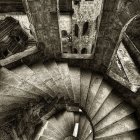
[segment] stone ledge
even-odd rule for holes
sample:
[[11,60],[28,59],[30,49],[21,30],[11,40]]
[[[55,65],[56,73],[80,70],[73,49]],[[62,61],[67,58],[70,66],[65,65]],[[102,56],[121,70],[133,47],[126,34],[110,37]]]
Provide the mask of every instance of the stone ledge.
[[31,48],[19,53],[13,55],[5,59],[0,60],[0,65],[3,67],[7,67],[12,64],[17,63],[20,61],[22,61],[22,59],[27,57],[28,56],[32,55],[38,52],[39,52],[37,47],[35,46]]

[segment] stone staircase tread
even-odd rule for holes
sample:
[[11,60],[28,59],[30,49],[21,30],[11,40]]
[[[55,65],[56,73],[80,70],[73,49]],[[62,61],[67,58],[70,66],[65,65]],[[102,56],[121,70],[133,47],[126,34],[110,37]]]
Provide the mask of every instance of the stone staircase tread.
[[84,140],[93,140],[93,134],[92,133]]
[[87,119],[84,124],[83,130],[84,130],[82,134],[81,139],[86,139],[88,136],[92,131],[92,129],[89,121]]
[[[61,117],[57,118],[59,117],[51,119],[50,124],[51,122],[51,126],[52,124],[56,129],[60,131],[63,136],[64,134],[64,136],[69,134],[69,133],[65,128],[64,130],[64,126],[65,124],[63,124],[63,121],[62,122]],[[67,123],[68,122],[64,122],[65,123]],[[61,122],[61,123],[60,124],[60,122]]]
[[[46,137],[46,136],[41,136],[39,139],[39,140],[60,140],[58,139],[57,138],[55,139],[54,137]],[[60,139],[61,140],[61,139]]]
[[74,102],[78,104],[80,103],[80,68],[76,67],[69,67],[71,80],[73,90],[74,96]]
[[80,138],[82,136],[84,129],[83,130],[84,126],[84,125],[86,121],[86,117],[82,114],[80,115],[79,126],[78,137]]
[[43,81],[49,90],[50,88],[50,92],[48,92],[52,95],[49,95],[55,97],[57,95],[56,88],[57,88],[55,83],[51,76],[50,75],[46,68],[42,62],[38,63],[37,63],[33,65],[27,67],[29,67],[42,81],[42,83]]
[[93,119],[93,118],[96,114],[97,112],[100,108],[111,92],[112,88],[113,87],[110,87],[107,83],[103,81],[101,84],[101,86],[100,86],[98,91],[95,97],[89,112],[87,112],[90,118]]
[[72,112],[66,112],[64,115],[65,122],[66,120],[68,124],[68,128],[67,128],[71,135],[73,133],[74,127],[74,113]]
[[105,129],[100,130],[97,132],[95,132],[96,138],[99,138],[111,136],[124,133],[127,132],[138,129],[139,127],[137,120],[135,118],[134,114],[132,114],[128,116],[115,123],[114,123],[109,126],[104,128]]
[[115,108],[121,103],[123,102],[122,98],[118,97],[113,91],[108,97],[105,102],[104,102],[102,106],[96,114],[94,118],[93,117],[92,121],[93,127],[95,125],[106,116]]
[[29,100],[31,103],[32,100],[27,98],[21,97],[23,98],[11,96],[1,96],[0,94],[0,105],[6,105],[7,106],[8,105],[15,104],[15,107],[17,103],[18,104],[22,105],[22,106],[27,104],[28,102],[29,104]]
[[85,111],[88,112],[89,112],[92,104],[97,93],[103,79],[101,76],[93,73],[92,76],[90,85],[88,94],[86,104]]
[[54,137],[59,139],[63,139],[64,137],[58,130],[53,127],[52,126],[51,124],[49,127],[49,129],[45,129],[43,133],[44,136],[49,137]]
[[[59,133],[61,133],[59,134],[63,137],[65,137],[65,134],[63,133],[61,127],[60,130],[57,126],[57,123],[56,126],[51,124],[53,123],[51,122],[49,122],[48,121],[48,126],[45,128],[48,129],[51,127],[52,128]],[[53,120],[52,119],[55,119],[52,121],[56,120],[55,121],[57,120],[53,117],[53,118],[51,118],[51,121]]]
[[90,85],[91,79],[92,74],[91,71],[85,70],[81,70],[81,74],[80,89],[80,97],[81,95],[80,101],[80,105],[85,108],[86,104],[86,102],[87,98]]
[[11,71],[5,68],[1,68],[0,71],[0,81],[8,84],[12,86],[23,90],[31,93],[37,96],[38,98],[42,92],[41,90],[29,83],[18,76],[18,75]]
[[57,86],[57,93],[59,93],[65,97],[65,100],[69,100],[69,94],[64,81],[62,77],[62,75],[56,62],[54,61],[52,62],[48,62],[44,63],[44,64],[46,68],[49,72],[51,76],[55,82]]
[[[65,112],[60,113],[62,114],[58,114],[58,116],[55,116],[56,120],[59,122],[61,122],[61,124],[63,127],[63,132],[65,133],[65,137],[67,135],[71,135],[72,133],[71,134],[71,129],[68,129],[69,123],[67,120],[68,118],[66,120],[65,116]],[[59,129],[59,128],[58,127],[58,129]]]
[[139,140],[140,138],[140,134],[139,136],[140,133],[139,128],[138,130],[134,130],[129,132],[124,133],[112,136],[101,138],[95,138],[95,140],[119,140],[117,139],[124,140]]
[[64,63],[60,62],[62,63],[57,63],[60,71],[61,73],[62,79],[63,79],[65,84],[68,91],[69,97],[72,103],[73,101],[74,103],[74,97],[72,96],[73,94],[72,86],[71,81],[69,67],[67,63]]
[[19,97],[23,98],[21,97],[28,98],[34,100],[38,100],[38,99],[34,94],[26,92],[22,90],[16,88],[7,84],[0,82],[0,95],[3,96],[1,95],[10,96]]
[[95,132],[100,130],[118,121],[133,113],[135,110],[127,104],[124,102],[122,103],[118,106],[112,111],[104,118],[96,125],[94,127]]
[[51,93],[49,93],[50,91],[46,86],[44,82],[40,80],[38,76],[27,66],[25,65],[23,65],[21,66],[13,69],[11,70],[17,74],[26,81],[30,83],[38,88],[42,91],[42,95],[41,96],[46,98],[50,98]]

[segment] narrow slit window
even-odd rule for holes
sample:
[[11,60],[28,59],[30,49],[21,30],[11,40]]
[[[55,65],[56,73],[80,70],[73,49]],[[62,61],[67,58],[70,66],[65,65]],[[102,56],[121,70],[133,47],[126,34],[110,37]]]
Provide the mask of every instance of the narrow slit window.
[[78,25],[76,23],[75,25],[75,36],[78,37],[79,29]]
[[84,35],[88,34],[89,24],[89,22],[85,22],[83,26],[83,35]]

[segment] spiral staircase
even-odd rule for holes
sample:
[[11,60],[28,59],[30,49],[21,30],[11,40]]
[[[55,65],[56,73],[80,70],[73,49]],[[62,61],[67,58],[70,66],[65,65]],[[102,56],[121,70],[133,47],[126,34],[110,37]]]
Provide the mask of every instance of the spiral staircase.
[[[0,120],[1,128],[6,125],[16,121],[16,126],[19,115],[23,109],[27,112],[27,108],[33,108],[30,106],[36,105],[40,103],[45,104],[52,107],[49,109],[45,106],[48,110],[42,116],[40,120],[43,122],[39,130],[33,133],[35,140],[93,140],[91,139],[100,140],[140,140],[139,129],[139,124],[137,119],[135,116],[135,109],[126,103],[122,98],[118,96],[116,91],[106,82],[102,76],[96,73],[89,70],[83,69],[76,67],[69,66],[68,63],[62,62],[50,61],[41,62],[31,65],[22,64],[22,65],[9,69],[1,67],[0,72],[0,91],[1,95],[0,102]],[[0,137],[2,140],[6,140],[17,139],[17,140],[24,139],[22,135],[18,134],[12,138],[7,134],[8,138],[4,138],[1,130]],[[16,127],[12,128],[12,132],[16,132],[21,130]],[[19,119],[21,120],[26,120],[25,115]],[[36,108],[36,114],[39,114],[37,110]],[[31,120],[29,118],[28,124]],[[34,112],[33,114],[30,116],[34,116]],[[18,127],[22,129],[22,126]],[[28,139],[33,139],[31,138],[25,138]],[[31,128],[31,124],[29,128]]]
[[[33,27],[32,32],[37,41],[31,47],[28,43],[28,47],[21,51],[20,52],[16,50],[8,57],[4,56],[2,60],[0,60],[0,140],[140,140],[140,126],[136,107],[139,108],[140,97],[138,93],[139,83],[140,78],[139,73],[135,67],[136,66],[129,57],[127,51],[122,51],[126,44],[120,42],[122,48],[119,47],[119,51],[117,54],[114,50],[117,43],[117,32],[120,36],[120,21],[117,21],[115,14],[110,14],[113,8],[113,13],[117,8],[117,11],[120,15],[123,10],[118,9],[120,3],[111,0],[109,6],[107,1],[105,1],[103,11],[104,17],[111,17],[109,18],[103,18],[101,31],[99,31],[99,39],[94,54],[67,54],[61,52],[61,37],[59,32],[58,19],[58,1],[48,0],[23,0],[17,3],[22,5],[22,11],[24,4],[25,11]],[[11,24],[6,28],[4,24],[2,33],[3,38],[9,33],[12,27]],[[133,44],[126,35],[125,38],[131,49]],[[74,0],[77,6],[80,0]],[[113,84],[111,82],[107,77],[107,76],[112,78]],[[10,43],[7,43],[9,47],[13,48]],[[123,94],[126,98],[130,95],[129,99],[123,98]],[[126,7],[125,9],[131,9],[131,7]],[[129,14],[129,10],[124,12]],[[136,57],[140,55],[136,52]],[[109,43],[110,39],[114,42]],[[131,1],[127,6],[131,5]],[[118,72],[116,74],[114,68]],[[130,92],[126,94],[122,92]],[[114,8],[118,5],[116,9]]]

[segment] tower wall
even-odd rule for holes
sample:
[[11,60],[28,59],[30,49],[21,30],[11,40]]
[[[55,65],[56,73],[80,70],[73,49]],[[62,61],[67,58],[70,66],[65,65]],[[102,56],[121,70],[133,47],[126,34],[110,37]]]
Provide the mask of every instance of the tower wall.
[[[91,53],[94,48],[95,40],[97,33],[97,26],[98,18],[97,18],[100,14],[101,13],[102,5],[103,0],[99,0],[89,1],[81,0],[78,4],[74,4],[74,2],[72,2],[72,6],[74,10],[74,12],[72,18],[72,30],[73,48],[73,53],[76,48],[77,50],[77,52],[81,54],[82,53]],[[78,36],[75,36],[75,25],[77,26],[78,24]],[[83,33],[84,24],[86,24],[86,21],[88,25],[87,25],[88,27],[84,29],[88,29],[84,32]],[[83,49],[85,49],[86,50],[82,52]]]

